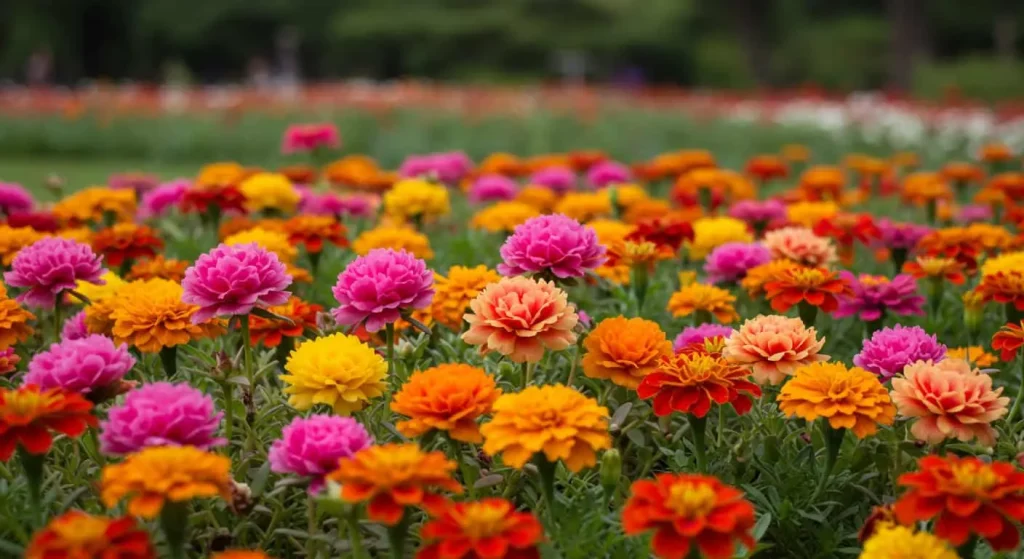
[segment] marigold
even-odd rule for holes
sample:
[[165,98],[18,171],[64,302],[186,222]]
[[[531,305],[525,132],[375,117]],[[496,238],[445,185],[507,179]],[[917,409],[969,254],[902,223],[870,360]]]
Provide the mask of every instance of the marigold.
[[765,284],[777,278],[785,270],[798,267],[799,265],[787,259],[779,259],[748,269],[745,278],[740,280],[740,286],[747,291],[748,295],[753,299],[760,297],[763,293]]
[[35,320],[35,315],[25,309],[14,299],[8,298],[4,286],[0,283],[0,350],[5,350],[20,342],[24,342],[31,337],[34,331],[29,322]]
[[282,232],[261,227],[255,227],[250,229],[234,234],[224,240],[224,244],[230,246],[246,245],[253,243],[269,252],[275,254],[282,263],[294,263],[297,256],[297,248],[289,239],[288,235]]
[[919,471],[901,475],[897,483],[909,489],[895,502],[895,514],[900,523],[907,525],[937,517],[934,527],[935,534],[957,546],[963,545],[974,534],[983,537],[995,552],[1015,549],[1019,545],[1020,535],[1017,526],[1024,521],[1024,474],[1009,463],[996,461],[988,464],[976,457],[939,456],[929,455],[918,460]]
[[697,351],[685,351],[662,358],[653,372],[644,377],[637,388],[637,395],[643,399],[653,398],[653,409],[656,416],[668,415],[675,411],[701,418],[707,415],[713,402],[720,405],[731,404],[739,416],[746,413],[752,408],[752,397],[760,397],[761,389],[748,379],[749,372],[744,368],[728,362],[719,354],[701,349]]
[[904,177],[902,185],[902,198],[917,205],[922,205],[940,200],[949,200],[953,198],[953,193],[947,181],[939,173],[925,172],[916,172]]
[[367,190],[378,190],[382,187],[391,187],[390,181],[384,184],[379,180],[383,172],[375,160],[367,156],[355,154],[347,156],[328,165],[324,173],[330,183],[334,185],[345,186]]
[[819,165],[807,169],[800,177],[798,187],[807,199],[816,201],[823,200],[835,202],[840,199],[847,181],[844,171],[838,167]]
[[543,527],[533,514],[526,512],[517,512],[513,503],[505,499],[492,497],[478,501],[455,503],[437,517],[425,523],[421,529],[421,537],[426,545],[416,554],[416,559],[539,559],[540,554],[536,546],[543,537]]
[[431,248],[427,236],[409,227],[399,226],[380,226],[363,232],[352,242],[352,249],[357,255],[364,256],[374,249],[382,249],[405,250],[418,258],[429,259],[434,257],[434,253]]
[[394,396],[390,405],[392,411],[411,418],[396,424],[397,429],[406,437],[418,437],[433,429],[444,431],[453,439],[473,444],[483,442],[483,438],[477,425],[477,419],[490,412],[492,406],[501,394],[493,378],[482,369],[463,364],[442,364],[411,375],[409,379]]
[[582,365],[585,375],[592,378],[609,379],[612,383],[631,389],[636,389],[642,378],[657,368],[659,359],[672,354],[672,345],[657,323],[640,318],[627,318],[620,316],[601,321],[588,335],[582,344],[586,352],[582,360]]
[[967,362],[976,367],[983,368],[994,365],[998,360],[997,356],[988,352],[982,346],[969,346],[969,347],[947,348],[946,360],[959,360]]
[[697,555],[711,559],[727,559],[735,556],[737,540],[749,551],[756,547],[752,531],[755,523],[755,509],[739,490],[722,483],[715,477],[703,475],[663,473],[657,475],[654,480],[639,480],[633,483],[630,497],[622,511],[623,531],[628,535],[635,535],[654,530],[651,546],[655,556],[670,559],[679,559],[692,556],[695,549]]
[[751,176],[755,177],[758,181],[763,183],[778,178],[787,178],[789,170],[787,163],[781,157],[770,154],[763,154],[751,157],[744,166],[744,172]]
[[444,186],[419,178],[408,178],[399,181],[389,190],[384,194],[383,200],[384,210],[388,214],[401,219],[428,219],[442,216],[450,213],[450,206],[448,190]]
[[726,340],[722,355],[729,361],[749,368],[756,382],[760,384],[780,384],[788,375],[792,375],[797,367],[820,361],[827,361],[829,356],[817,353],[824,347],[825,338],[817,339],[817,333],[814,327],[807,328],[800,319],[774,315],[760,315],[746,321]]
[[843,363],[814,363],[797,369],[790,380],[783,386],[777,400],[780,410],[788,416],[797,416],[811,422],[819,418],[825,418],[833,429],[850,429],[859,439],[877,433],[878,424],[891,425],[895,415],[895,409],[888,393],[876,375],[856,367],[848,369]]
[[22,249],[30,245],[43,238],[45,235],[30,227],[12,227],[5,224],[0,224],[0,263],[4,266],[10,266],[16,254]]
[[25,551],[24,559],[53,559],[57,558],[78,559],[104,559],[108,558],[129,559],[156,559],[158,555],[145,528],[138,525],[135,519],[129,516],[114,519],[90,515],[79,510],[71,510],[50,521],[47,526],[35,534]]
[[13,389],[0,388],[0,462],[8,462],[18,445],[31,454],[40,455],[48,452],[53,442],[51,431],[56,431],[69,437],[76,438],[84,433],[87,428],[98,424],[97,419],[89,413],[94,405],[77,393],[67,392],[57,389],[43,391],[36,385],[28,385]]
[[273,559],[262,551],[256,550],[227,550],[211,554],[210,559]]
[[1010,271],[1001,271],[983,275],[981,281],[976,289],[983,297],[986,302],[991,301],[1013,306],[1018,311],[1024,310],[1024,271],[1019,269]]
[[697,313],[706,313],[715,317],[720,323],[729,324],[740,318],[734,307],[736,297],[726,290],[716,286],[698,283],[693,283],[682,287],[671,296],[667,308],[675,317],[682,317]]
[[341,247],[347,246],[348,242],[345,236],[347,231],[345,227],[334,217],[317,215],[297,215],[284,222],[283,229],[292,245],[303,245],[308,254],[316,254],[321,252],[325,242]]
[[190,446],[159,446],[145,448],[129,456],[121,463],[108,465],[103,468],[100,483],[100,497],[106,508],[112,508],[127,496],[129,514],[149,519],[155,518],[159,514],[166,502],[178,503],[200,498],[220,497],[228,501],[231,496],[230,458]]
[[1019,323],[1006,323],[1000,330],[994,334],[992,341],[992,348],[1001,352],[1001,359],[1005,362],[1012,362],[1016,357],[1019,349],[1024,343],[1024,320]]
[[586,223],[594,219],[611,215],[613,211],[609,196],[600,192],[570,192],[563,196],[554,206],[553,212],[565,215],[582,223]]
[[158,255],[153,258],[139,261],[133,265],[126,276],[128,280],[164,279],[176,282],[180,282],[184,278],[185,270],[189,267],[190,263],[184,260],[172,259],[165,258],[163,255]]
[[267,308],[270,313],[289,319],[291,323],[276,319],[269,319],[254,315],[248,315],[251,345],[261,343],[266,347],[278,347],[284,338],[294,338],[301,337],[306,329],[315,329],[317,325],[317,314],[323,310],[322,306],[306,302],[292,295],[285,304]]
[[754,239],[745,222],[736,218],[724,217],[706,217],[696,220],[693,224],[693,239],[686,244],[688,251],[691,260],[702,260],[716,247],[729,242],[752,242]]
[[533,218],[540,216],[542,212],[532,205],[517,201],[501,201],[481,209],[473,214],[469,226],[473,229],[482,229],[492,233],[510,233],[518,226]]
[[136,208],[136,195],[134,190],[128,189],[116,190],[103,187],[95,186],[80,190],[57,202],[52,209],[54,216],[65,226],[75,227],[85,224],[102,222],[111,217],[115,222],[131,221],[135,214]]
[[341,485],[340,499],[349,503],[367,502],[367,514],[370,519],[390,526],[399,523],[407,506],[421,507],[430,512],[439,513],[444,510],[447,500],[437,492],[443,490],[460,494],[463,488],[451,476],[457,465],[438,451],[424,452],[415,444],[390,444],[367,447],[348,458],[341,459],[337,469],[327,475],[328,479]]
[[979,149],[978,154],[978,159],[987,163],[995,163],[1009,161],[1015,157],[1011,148],[1005,144],[997,142],[983,144]]
[[814,228],[820,221],[833,219],[839,215],[840,208],[835,202],[829,201],[819,202],[811,201],[789,204],[786,209],[787,219],[790,223],[807,228]]
[[611,448],[611,438],[608,432],[608,410],[596,401],[571,388],[559,385],[530,386],[518,393],[502,395],[494,404],[492,420],[480,427],[485,440],[482,451],[493,457],[499,454],[506,465],[520,470],[535,454],[543,452],[546,461],[553,462],[561,459],[567,468],[574,473],[596,464],[596,451]]
[[959,559],[958,555],[945,540],[941,539],[926,532],[919,532],[905,526],[889,525],[883,527],[865,541],[863,550],[858,559]]
[[85,226],[80,227],[72,227],[59,229],[52,235],[85,244],[90,244],[94,233],[93,230]]
[[433,319],[453,331],[460,331],[463,319],[472,302],[487,285],[500,281],[501,277],[496,271],[490,269],[483,265],[471,268],[462,266],[453,266],[449,269],[447,277],[435,273],[434,294],[429,311]]
[[546,212],[552,210],[558,200],[558,194],[547,187],[535,184],[528,184],[519,190],[514,201],[530,206],[539,212]]
[[278,173],[271,173],[259,172],[242,181],[239,188],[245,199],[245,205],[248,210],[255,212],[265,210],[271,210],[288,213],[293,212],[298,205],[301,199],[300,193],[286,176]]
[[285,365],[286,374],[279,377],[286,385],[282,392],[289,395],[289,404],[300,411],[308,410],[316,404],[327,404],[339,415],[348,415],[363,408],[369,400],[383,395],[387,387],[385,380],[388,368],[383,358],[367,345],[361,342],[357,337],[337,333],[300,343],[290,354]]
[[[214,320],[198,324],[192,324],[192,318],[200,307],[182,302],[183,289],[178,283],[161,278],[130,283],[118,291],[116,299],[111,301],[110,333],[117,343],[126,343],[145,353],[156,353],[165,348],[189,343],[191,340],[213,337],[224,332],[222,322]],[[87,307],[87,325],[89,320]]]
[[91,238],[91,244],[94,250],[103,257],[109,266],[119,266],[125,262],[131,262],[143,258],[151,258],[164,249],[164,244],[155,230],[148,226],[131,223],[118,223],[111,227],[100,230]]
[[772,309],[778,312],[786,312],[794,305],[804,302],[830,313],[838,309],[838,296],[850,296],[852,292],[850,286],[833,272],[823,268],[815,268],[799,266],[781,270],[777,279],[767,282],[764,286],[766,299],[770,300]]
[[239,184],[246,176],[247,172],[245,168],[239,164],[234,162],[219,162],[205,165],[200,170],[194,183],[197,187],[206,188]]
[[903,271],[919,279],[931,279],[948,281],[954,285],[962,285],[966,280],[964,273],[964,265],[956,260],[949,258],[930,256],[922,256],[904,264]]

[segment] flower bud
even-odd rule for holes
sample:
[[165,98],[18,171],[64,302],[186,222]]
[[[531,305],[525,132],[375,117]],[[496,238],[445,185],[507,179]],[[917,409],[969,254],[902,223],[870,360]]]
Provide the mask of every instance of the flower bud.
[[601,459],[600,468],[600,482],[604,490],[607,497],[612,497],[618,485],[622,471],[622,461],[620,452],[617,449],[613,448],[604,452]]

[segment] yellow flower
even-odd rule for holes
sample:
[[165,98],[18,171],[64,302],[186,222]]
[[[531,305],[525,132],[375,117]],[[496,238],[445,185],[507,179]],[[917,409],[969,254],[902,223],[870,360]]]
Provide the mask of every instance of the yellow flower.
[[104,221],[109,214],[117,221],[130,221],[134,216],[136,208],[136,196],[134,190],[128,189],[122,189],[116,190],[101,186],[94,186],[79,191],[66,197],[55,204],[52,211],[55,217],[64,225],[75,227],[84,224]]
[[985,260],[981,267],[981,272],[982,276],[990,276],[1000,272],[1016,272],[1024,269],[1024,251],[1014,251],[1010,252],[1006,252],[992,258]]
[[896,411],[889,394],[876,375],[857,367],[849,369],[843,364],[818,362],[798,368],[791,379],[784,385],[777,399],[780,410],[788,416],[798,416],[811,423],[820,417],[826,418],[833,429],[849,429],[860,439],[877,432],[879,424],[892,425]]
[[200,170],[195,182],[196,187],[203,188],[219,187],[236,185],[244,179],[247,173],[246,169],[238,163],[232,162],[219,162],[205,165]]
[[627,209],[638,203],[646,201],[650,199],[646,190],[642,187],[636,184],[628,183],[622,183],[610,188],[604,189],[598,192],[608,199],[610,205],[613,192],[617,206],[624,209]]
[[449,193],[446,187],[423,179],[415,178],[399,180],[391,189],[384,194],[383,201],[385,213],[401,219],[429,219],[439,217],[450,213]]
[[471,302],[487,285],[499,281],[502,277],[495,271],[490,269],[482,264],[472,268],[461,266],[452,266],[449,270],[447,278],[435,272],[434,296],[431,303],[430,310],[433,319],[452,330],[457,332],[461,330],[464,316],[469,308]]
[[55,236],[91,245],[94,233],[93,230],[88,227],[81,227],[63,228],[54,233]]
[[283,263],[293,263],[297,256],[297,248],[288,240],[288,236],[283,232],[256,227],[232,235],[223,241],[228,245],[237,245],[255,243],[262,248],[277,255]]
[[697,283],[692,283],[681,288],[671,296],[668,305],[668,309],[675,317],[682,317],[690,315],[696,312],[703,312],[713,316],[723,324],[728,324],[740,318],[734,307],[736,297],[726,290],[712,285]]
[[758,298],[763,293],[765,284],[778,278],[783,271],[799,266],[789,259],[777,259],[769,262],[752,268],[747,271],[747,275],[740,281],[740,286],[744,288],[752,299]]
[[112,508],[125,497],[129,497],[128,508],[129,514],[149,519],[155,518],[161,511],[166,501],[183,502],[196,498],[206,498],[219,496],[227,500],[230,496],[231,479],[229,458],[190,446],[168,447],[149,447],[128,456],[123,462],[105,466],[101,474],[100,489],[101,499],[107,508]]
[[693,223],[694,233],[693,241],[687,244],[690,259],[695,261],[704,259],[714,248],[729,242],[753,242],[753,236],[748,229],[747,224],[741,220],[729,217],[705,217],[697,220]]
[[609,197],[601,192],[569,192],[554,206],[554,212],[563,214],[584,224],[596,218],[612,215],[612,209]]
[[9,266],[12,262],[16,254],[22,249],[45,237],[45,235],[29,227],[11,227],[0,223],[0,262],[5,266]]
[[[124,286],[128,283],[115,273],[108,271],[101,275],[101,279],[106,283],[99,285],[84,281],[78,281],[76,285],[75,291],[86,297],[93,303],[100,302],[111,298]],[[79,300],[72,298],[73,302]]]
[[968,361],[972,366],[981,368],[989,367],[995,364],[998,360],[997,356],[988,352],[981,346],[971,346],[967,347],[948,348],[945,359],[954,360],[952,359]]
[[959,559],[958,555],[946,541],[926,532],[916,532],[911,528],[903,526],[890,524],[883,527],[866,541],[859,559]]
[[241,182],[240,189],[246,201],[246,206],[250,211],[273,210],[289,213],[294,211],[300,200],[300,193],[286,176],[276,173],[257,173]]
[[815,201],[806,201],[788,205],[786,209],[787,217],[788,221],[805,227],[812,228],[824,219],[829,219],[835,217],[839,212],[839,207],[835,202],[829,201],[813,202]]
[[549,211],[554,207],[558,200],[558,195],[554,193],[551,189],[544,186],[536,185],[527,185],[520,190],[516,196],[515,201],[523,203],[533,207],[540,212],[545,212]]
[[301,412],[307,410],[316,404],[325,404],[331,406],[336,414],[348,415],[363,408],[370,399],[383,395],[386,390],[387,363],[374,350],[354,336],[338,333],[303,342],[289,355],[285,367],[287,373],[279,378],[287,385],[282,391],[289,396],[289,404]]
[[366,255],[369,251],[379,248],[387,248],[395,250],[404,250],[421,259],[429,259],[434,257],[434,253],[431,248],[428,237],[412,228],[403,226],[380,226],[363,232],[352,242],[352,250],[359,255]]
[[109,316],[112,322],[111,333],[116,343],[126,343],[145,353],[158,353],[162,348],[186,344],[195,339],[216,336],[224,331],[221,323],[215,320],[200,324],[193,324],[191,318],[200,307],[182,302],[183,289],[177,282],[163,279],[151,279],[142,281],[131,282],[121,289],[112,303],[112,311]]
[[511,232],[519,225],[531,218],[539,216],[541,212],[531,205],[516,201],[502,201],[481,209],[474,214],[470,222],[470,227],[474,229],[482,229],[492,233]]
[[27,323],[36,318],[33,314],[24,309],[15,299],[7,297],[6,288],[0,283],[0,350],[4,350],[17,343],[26,341],[33,333],[33,328]]

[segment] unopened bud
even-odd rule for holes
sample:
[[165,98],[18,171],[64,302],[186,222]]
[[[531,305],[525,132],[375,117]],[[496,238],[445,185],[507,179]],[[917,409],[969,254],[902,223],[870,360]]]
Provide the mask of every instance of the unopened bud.
[[612,448],[604,452],[601,459],[600,468],[600,482],[605,492],[606,496],[612,496],[618,486],[622,471],[622,461],[620,452],[616,449]]

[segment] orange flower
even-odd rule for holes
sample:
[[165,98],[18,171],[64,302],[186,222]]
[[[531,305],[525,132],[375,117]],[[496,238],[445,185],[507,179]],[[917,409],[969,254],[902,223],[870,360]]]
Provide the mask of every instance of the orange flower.
[[372,249],[387,248],[395,250],[404,250],[419,258],[430,259],[434,257],[434,253],[430,246],[428,237],[412,228],[404,226],[386,226],[382,225],[362,232],[352,243],[352,250],[360,256],[368,254]]
[[908,175],[903,179],[902,188],[902,198],[906,201],[919,205],[941,200],[950,200],[954,197],[948,183],[940,174],[931,172],[916,172]]
[[773,259],[787,259],[795,263],[808,266],[823,266],[834,263],[837,259],[836,248],[828,238],[818,236],[812,230],[805,227],[785,227],[767,232],[764,237],[763,244],[771,253]]
[[418,437],[434,429],[446,432],[452,439],[474,444],[484,442],[476,421],[489,412],[501,393],[493,378],[482,369],[464,364],[442,364],[423,371],[414,373],[394,396],[390,405],[392,411],[411,418],[397,423],[396,427],[405,437]]
[[937,517],[934,527],[935,534],[956,546],[963,545],[974,534],[983,537],[996,552],[1015,549],[1021,541],[1017,526],[1024,521],[1024,474],[1009,463],[997,461],[986,463],[975,457],[940,456],[929,455],[918,460],[919,471],[901,475],[897,483],[909,489],[895,503],[896,518],[903,524],[908,525]]
[[323,310],[322,306],[306,302],[295,296],[291,296],[285,304],[268,308],[268,312],[290,319],[292,323],[274,319],[263,318],[255,315],[249,315],[250,339],[253,345],[261,343],[266,347],[277,347],[284,337],[292,338],[301,337],[306,329],[315,329],[317,325],[317,314]]
[[825,342],[825,338],[818,340],[815,328],[807,328],[800,319],[774,315],[761,315],[746,321],[726,340],[723,355],[727,360],[750,369],[755,381],[761,384],[779,384],[798,367],[819,361],[827,361],[830,356],[818,354]]
[[674,316],[679,317],[687,316],[697,312],[707,313],[714,316],[721,324],[728,324],[740,318],[734,307],[736,297],[726,290],[715,286],[698,283],[683,286],[672,295],[668,303],[668,309]]
[[462,493],[462,486],[451,477],[457,465],[438,451],[425,452],[413,443],[402,444],[390,443],[366,448],[347,458],[341,459],[337,468],[326,477],[341,485],[340,499],[348,503],[368,503],[367,512],[370,519],[391,526],[397,524],[402,518],[407,506],[421,507],[435,513],[442,511],[448,501],[436,491],[444,490],[456,493]]
[[227,550],[221,552],[215,553],[211,555],[210,559],[272,559],[262,551],[254,550]]
[[543,537],[543,527],[533,514],[526,512],[516,512],[514,504],[505,499],[493,497],[474,502],[462,502],[453,504],[437,517],[425,523],[421,529],[421,535],[425,546],[417,552],[416,559],[539,559],[540,555],[536,547]]
[[895,415],[895,409],[888,393],[876,375],[857,367],[849,369],[842,363],[815,363],[798,368],[792,377],[782,388],[777,400],[780,410],[788,416],[798,416],[811,423],[820,417],[825,418],[833,429],[849,429],[860,439],[877,432],[878,424],[891,425]]
[[[1024,172],[1004,172],[993,176],[983,190],[988,192],[986,196],[989,202],[1004,202],[1007,198],[1011,200],[1017,201],[1024,197]],[[982,202],[987,200],[978,200],[977,198],[981,196],[981,191],[976,197],[976,202]]]
[[608,432],[608,410],[596,401],[571,388],[559,385],[530,386],[518,393],[502,395],[493,405],[493,419],[480,428],[485,440],[482,451],[491,456],[501,454],[503,463],[520,470],[534,455],[542,452],[547,461],[552,462],[561,459],[567,468],[574,473],[596,464],[596,451],[611,448],[611,438]]
[[132,280],[164,279],[180,283],[184,276],[185,270],[189,267],[190,263],[183,260],[171,259],[167,259],[162,255],[158,255],[153,258],[139,261],[133,264],[125,279]]
[[801,175],[798,188],[804,193],[807,199],[813,201],[824,200],[839,201],[846,182],[846,176],[839,167],[819,165],[809,168]]
[[586,352],[581,362],[585,375],[592,378],[609,379],[615,384],[634,390],[639,386],[641,379],[657,367],[659,359],[672,354],[672,345],[657,323],[640,318],[628,319],[622,316],[602,320],[589,334],[582,344]]
[[697,555],[711,559],[727,559],[735,556],[737,540],[749,550],[755,549],[755,542],[752,532],[755,522],[755,509],[739,490],[722,483],[715,477],[703,475],[662,473],[653,480],[640,480],[633,483],[630,497],[622,511],[623,532],[628,535],[636,535],[650,531],[656,532],[650,543],[655,556],[668,559],[680,559],[693,556],[694,548],[698,551]]
[[1014,323],[1007,323],[993,336],[992,343],[993,350],[1001,351],[1001,359],[1005,362],[1012,362],[1016,357],[1019,349],[1024,343],[1024,321],[1018,324]]
[[655,370],[643,378],[637,389],[638,396],[643,399],[654,398],[652,407],[656,416],[665,416],[675,411],[701,418],[708,413],[713,402],[720,405],[731,404],[739,416],[751,410],[752,398],[761,396],[761,388],[749,380],[749,373],[746,369],[728,362],[719,354],[710,353],[705,350],[688,351],[662,358]]
[[219,162],[205,165],[200,170],[195,181],[196,188],[207,188],[236,185],[246,178],[247,172],[245,168],[239,164],[234,162]]
[[998,359],[994,354],[988,353],[982,346],[970,346],[968,347],[948,348],[946,355],[946,360],[961,360],[969,363],[973,366],[982,368],[994,365]]
[[343,186],[366,190],[379,190],[380,183],[379,179],[382,172],[375,160],[365,155],[349,155],[328,165],[324,170],[324,174],[329,182],[334,185]]
[[102,471],[100,485],[101,500],[107,508],[111,508],[127,496],[129,514],[149,519],[157,517],[166,502],[184,502],[196,498],[220,497],[226,500],[231,498],[230,459],[215,453],[207,452],[191,446],[158,446],[145,448],[127,457],[122,463],[106,465]]
[[809,160],[811,156],[811,151],[807,146],[800,144],[785,144],[781,150],[781,155],[784,160],[791,162],[805,162]]
[[18,343],[27,340],[33,333],[33,328],[27,323],[36,318],[33,314],[24,309],[15,299],[8,298],[4,286],[0,283],[0,350],[4,350]]
[[57,220],[65,226],[74,227],[90,223],[99,223],[111,217],[116,222],[131,221],[135,214],[136,206],[136,195],[134,190],[128,189],[116,190],[99,186],[95,186],[79,190],[59,201],[53,206],[52,211]]
[[500,281],[501,277],[497,272],[482,265],[471,268],[457,265],[450,267],[447,278],[435,272],[434,296],[429,310],[434,320],[452,330],[457,331],[461,330],[463,318],[471,303],[487,285]]
[[11,227],[5,224],[0,224],[0,263],[4,266],[10,266],[14,258],[20,250],[47,236],[30,227]]
[[964,273],[964,265],[956,260],[949,258],[930,256],[923,256],[904,264],[903,271],[919,279],[943,279],[955,285],[962,285],[966,280]]
[[959,161],[952,161],[944,165],[940,172],[943,177],[950,181],[963,184],[981,182],[985,176],[983,169],[971,163]]
[[344,247],[348,245],[346,237],[346,228],[333,217],[329,216],[307,215],[297,215],[284,222],[283,231],[287,234],[289,242],[295,245],[303,244],[308,254],[315,254],[322,251],[324,242],[328,242],[339,247]]
[[56,559],[60,558],[73,559],[156,559],[158,556],[150,540],[148,532],[131,517],[123,517],[114,519],[90,515],[78,510],[72,510],[48,522],[47,526],[34,535],[25,552],[24,559]]
[[117,343],[128,343],[144,353],[156,353],[165,348],[189,343],[193,339],[213,337],[223,332],[223,323],[217,319],[194,325],[191,319],[200,308],[196,305],[186,304],[181,299],[183,290],[180,285],[169,280],[154,279],[130,283],[120,288],[116,295],[103,301],[103,305],[109,305],[110,312],[106,317],[96,316],[91,320],[90,315],[96,304],[86,307],[86,327],[90,329],[106,320],[110,321],[109,332]]
[[317,182],[318,170],[310,165],[298,164],[281,167],[277,172],[283,175],[295,184],[309,185]]
[[17,365],[21,360],[20,356],[16,354],[12,347],[4,350],[0,350],[0,376],[9,375],[17,370]]
[[0,388],[0,462],[8,462],[18,445],[30,454],[41,455],[48,452],[53,441],[50,431],[56,431],[72,438],[78,438],[88,427],[98,425],[97,419],[90,414],[93,405],[80,394],[65,392],[59,389],[43,391],[37,386],[28,385],[13,389]]
[[130,262],[143,258],[151,258],[164,249],[164,244],[155,230],[148,226],[131,223],[118,223],[113,226],[99,231],[93,236],[91,244],[96,253],[102,255],[109,266],[118,266],[125,262]]
[[980,283],[976,289],[983,297],[986,302],[993,301],[1008,305],[1012,304],[1019,311],[1024,310],[1024,271],[1018,270],[1009,270],[983,275]]
[[556,204],[558,199],[558,195],[550,189],[546,187],[537,185],[527,185],[518,191],[514,201],[530,206],[538,212],[546,212],[551,210]]
[[771,307],[778,312],[785,312],[798,303],[805,302],[828,313],[833,312],[838,306],[838,297],[851,294],[851,287],[834,273],[824,268],[815,268],[796,266],[781,271],[777,280],[767,282],[764,286],[766,298],[771,301]]
[[982,145],[977,156],[981,160],[988,163],[1002,162],[1011,160],[1014,156],[1012,151],[1006,144],[993,142]]
[[763,295],[764,285],[778,277],[785,270],[798,267],[799,265],[787,259],[777,259],[764,264],[749,269],[746,275],[740,282],[740,286],[744,288],[753,300]]
[[757,155],[748,160],[743,170],[749,175],[754,177],[759,181],[763,183],[778,178],[784,178],[788,176],[788,167],[786,163],[782,158],[774,155],[767,154],[763,155]]

